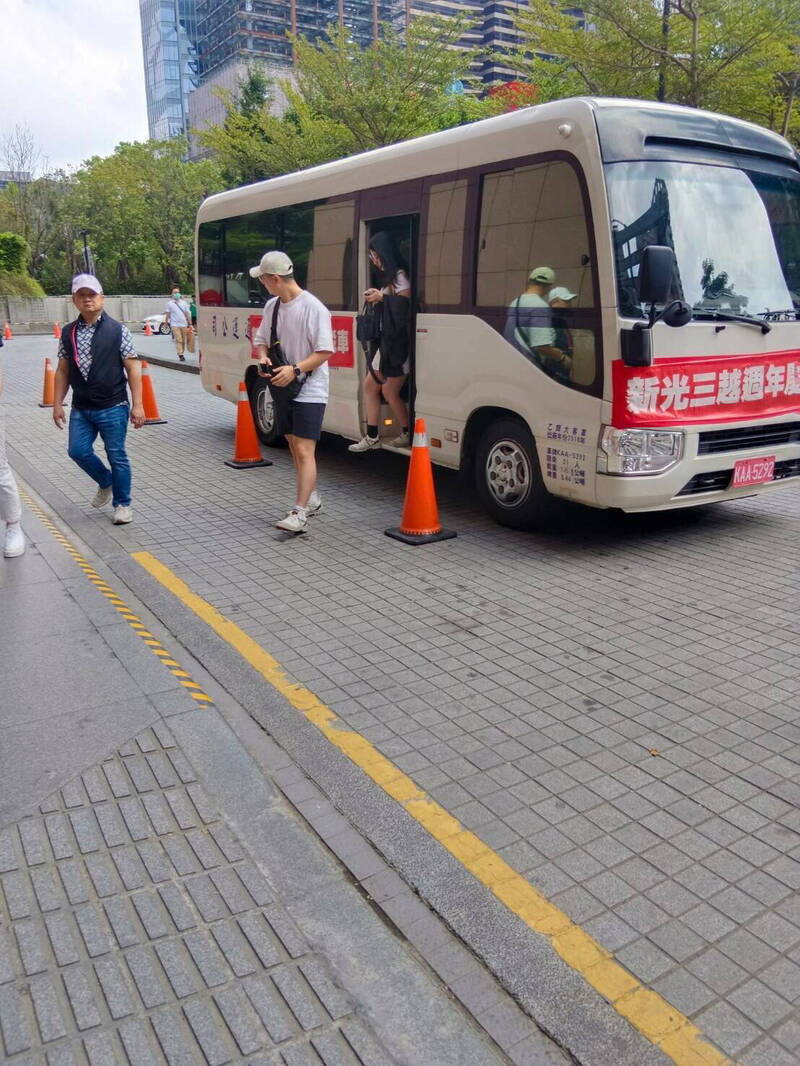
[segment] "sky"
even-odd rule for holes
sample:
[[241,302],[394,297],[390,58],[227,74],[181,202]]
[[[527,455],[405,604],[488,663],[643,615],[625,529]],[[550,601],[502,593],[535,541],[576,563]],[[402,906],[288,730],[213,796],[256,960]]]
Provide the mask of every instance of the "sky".
[[[138,0],[0,0],[3,45],[0,60],[0,139],[17,124],[29,126],[50,167],[74,167],[93,155],[109,155],[120,141],[145,140],[148,136]],[[0,170],[6,167],[0,158]]]

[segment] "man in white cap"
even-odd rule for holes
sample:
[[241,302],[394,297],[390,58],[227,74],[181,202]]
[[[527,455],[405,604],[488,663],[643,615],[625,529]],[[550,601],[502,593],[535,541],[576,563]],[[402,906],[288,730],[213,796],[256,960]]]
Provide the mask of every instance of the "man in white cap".
[[[81,273],[72,280],[72,295],[79,317],[62,328],[58,351],[59,359],[55,377],[53,421],[62,430],[66,422],[63,405],[68,389],[72,389],[72,405],[69,423],[68,455],[99,485],[91,504],[99,509],[112,500],[114,524],[126,524],[132,521],[131,496],[131,467],[125,448],[128,420],[138,429],[146,422],[142,399],[141,369],[129,328],[105,314],[103,288],[95,276]],[[93,449],[98,433],[102,439],[110,467],[106,466]]]
[[[305,532],[308,517],[319,513],[323,506],[316,490],[317,472],[315,450],[320,437],[329,390],[329,370],[326,362],[334,352],[331,313],[317,298],[296,283],[291,259],[284,252],[276,250],[265,253],[259,264],[250,269],[251,277],[258,278],[270,296],[265,305],[262,321],[254,337],[254,345],[260,357],[260,372],[269,374],[271,391],[303,383],[297,394],[286,402],[275,402],[278,430],[285,434],[296,470],[296,501],[286,516],[275,523],[277,528],[292,533]],[[272,347],[273,322],[281,356]]]
[[[552,376],[560,377],[568,376],[571,363],[570,356],[556,346],[556,330],[553,325],[550,310],[555,273],[551,267],[539,266],[530,272],[526,289],[509,307],[506,336],[525,354],[533,353],[542,368]],[[556,300],[554,306],[569,306]],[[566,290],[559,290],[559,297]]]

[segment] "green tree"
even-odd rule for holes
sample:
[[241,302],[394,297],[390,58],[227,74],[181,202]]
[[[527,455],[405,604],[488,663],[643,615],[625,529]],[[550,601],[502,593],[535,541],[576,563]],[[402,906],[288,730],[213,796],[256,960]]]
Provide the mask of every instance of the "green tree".
[[468,20],[433,16],[415,19],[404,36],[385,24],[379,39],[363,49],[342,26],[329,26],[327,39],[315,44],[294,36],[295,80],[281,85],[290,106],[281,118],[273,113],[268,101],[258,110],[243,110],[243,96],[228,95],[226,122],[198,133],[201,143],[212,151],[228,177],[235,183],[259,180],[474,120],[487,112],[483,103],[473,96],[448,93],[448,87],[465,78],[475,53],[455,47],[471,24]]
[[[532,0],[515,18],[522,39],[509,56],[509,64],[537,86],[541,101],[584,93],[663,100],[726,113],[780,129],[784,124],[788,93],[780,78],[798,67],[793,48],[798,42],[797,0],[665,0],[666,9],[650,0],[587,0],[579,17],[548,0]],[[795,121],[793,113],[785,128],[789,129]]]
[[[81,229],[87,229],[97,268],[106,287],[134,293],[161,291],[176,282],[186,283],[193,277],[193,236],[196,211],[203,198],[222,187],[218,165],[210,160],[194,163],[185,162],[186,142],[180,138],[165,142],[127,143],[119,145],[111,156],[90,158],[75,175],[63,208],[62,218],[68,221],[75,237]],[[74,245],[64,250],[68,256],[78,251]]]

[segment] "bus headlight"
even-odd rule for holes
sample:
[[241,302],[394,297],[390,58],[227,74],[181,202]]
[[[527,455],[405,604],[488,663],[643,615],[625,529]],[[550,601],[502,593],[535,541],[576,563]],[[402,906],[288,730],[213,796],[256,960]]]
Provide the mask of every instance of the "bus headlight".
[[612,475],[631,476],[661,473],[671,468],[680,460],[683,450],[683,431],[659,430],[620,429],[612,427],[603,427],[601,434],[597,456],[597,472]]

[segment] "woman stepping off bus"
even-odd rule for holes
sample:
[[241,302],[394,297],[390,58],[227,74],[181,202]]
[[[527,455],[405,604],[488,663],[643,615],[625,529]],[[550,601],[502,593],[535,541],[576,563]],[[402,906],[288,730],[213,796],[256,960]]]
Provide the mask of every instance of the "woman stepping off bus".
[[360,453],[380,446],[379,425],[382,392],[402,432],[389,443],[396,447],[410,447],[408,406],[400,395],[409,373],[409,331],[411,285],[407,266],[390,233],[380,232],[373,235],[369,245],[369,257],[377,287],[368,288],[364,294],[365,301],[372,305],[381,305],[381,337],[362,384],[367,425],[366,434],[360,441],[349,446],[349,452]]

